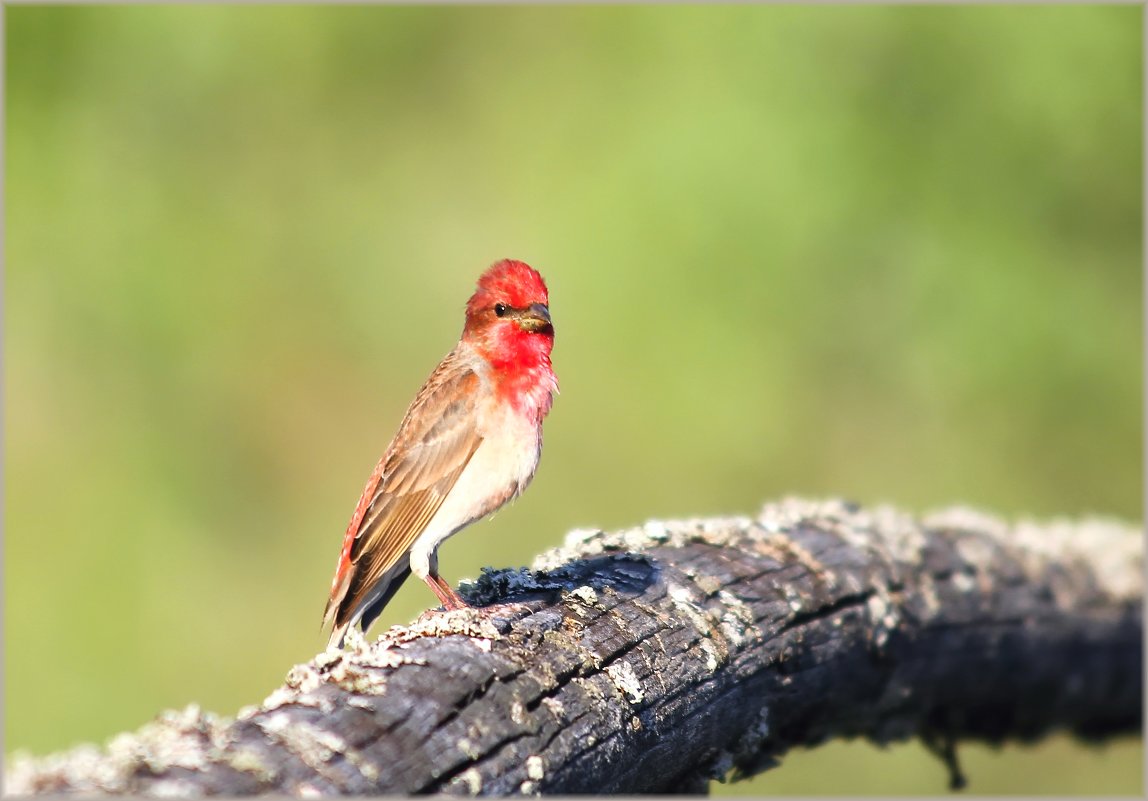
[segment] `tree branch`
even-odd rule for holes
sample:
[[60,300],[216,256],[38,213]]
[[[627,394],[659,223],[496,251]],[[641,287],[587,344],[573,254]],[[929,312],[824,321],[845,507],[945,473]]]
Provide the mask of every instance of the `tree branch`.
[[115,738],[103,752],[90,747],[39,759],[19,757],[10,768],[7,792],[21,794],[71,791],[146,794],[364,794],[438,792],[465,794],[703,792],[707,777],[746,776],[767,769],[789,748],[860,735],[880,743],[919,736],[947,761],[958,782],[954,742],[1031,740],[1059,728],[1093,741],[1141,730],[1143,540],[1133,527],[1101,520],[1007,525],[969,510],[952,509],[918,521],[893,509],[791,500],[766,507],[758,517],[655,522],[619,532],[572,532],[565,547],[540,556],[533,569],[487,571],[462,591],[479,609],[427,614],[410,627],[394,627],[372,645],[356,639],[348,652],[327,652],[291,670],[285,685],[232,721],[190,708]]

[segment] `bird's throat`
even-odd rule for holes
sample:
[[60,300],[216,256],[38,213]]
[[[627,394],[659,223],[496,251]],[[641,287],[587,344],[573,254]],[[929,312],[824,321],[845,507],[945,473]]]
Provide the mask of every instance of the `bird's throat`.
[[496,380],[496,390],[499,396],[509,402],[523,414],[536,417],[539,423],[551,408],[552,395],[558,391],[558,383],[551,364],[550,355],[553,345],[553,334],[524,331],[513,323],[489,332],[492,336],[482,338],[472,344],[491,368]]

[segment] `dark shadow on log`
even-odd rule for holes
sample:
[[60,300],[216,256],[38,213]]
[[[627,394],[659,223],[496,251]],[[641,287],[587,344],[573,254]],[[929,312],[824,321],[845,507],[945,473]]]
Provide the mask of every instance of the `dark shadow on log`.
[[477,581],[464,583],[462,595],[469,603],[480,608],[503,604],[543,599],[555,602],[564,591],[568,593],[584,587],[597,591],[610,590],[624,597],[639,596],[658,580],[659,568],[651,558],[641,553],[621,553],[589,559],[576,559],[549,571],[533,571],[527,568],[497,570],[484,567]]
[[1141,731],[1143,544],[1139,530],[1103,520],[1013,525],[959,508],[918,520],[888,508],[867,511],[841,502],[790,501],[767,506],[758,517],[656,522],[618,532],[574,532],[563,549],[540,556],[532,570],[487,570],[462,590],[477,609],[427,613],[409,627],[394,627],[371,645],[353,636],[346,652],[327,652],[289,672],[286,685],[233,721],[189,709],[117,738],[105,752],[90,748],[39,759],[19,758],[8,773],[7,792],[103,792],[145,794],[366,794],[701,793],[710,777],[747,776],[772,767],[786,750],[836,737],[865,737],[879,744],[918,736],[948,764],[954,785],[960,781],[954,744],[963,741],[1033,740],[1060,729],[1094,742]]

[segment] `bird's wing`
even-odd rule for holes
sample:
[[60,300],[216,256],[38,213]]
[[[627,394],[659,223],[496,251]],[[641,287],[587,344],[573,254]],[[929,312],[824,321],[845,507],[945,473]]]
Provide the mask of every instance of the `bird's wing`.
[[340,561],[324,617],[326,623],[333,617],[338,627],[349,619],[370,594],[375,584],[406,554],[429,523],[483,439],[477,429],[477,397],[481,378],[453,352],[440,364],[417,395],[392,442],[367,483],[345,535]]

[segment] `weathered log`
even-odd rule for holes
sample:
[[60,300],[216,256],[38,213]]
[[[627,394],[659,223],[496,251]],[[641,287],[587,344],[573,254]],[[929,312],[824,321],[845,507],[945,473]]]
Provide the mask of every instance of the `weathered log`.
[[488,571],[462,590],[477,609],[427,614],[410,627],[394,627],[372,645],[353,637],[348,652],[329,651],[294,669],[269,699],[229,720],[189,708],[114,739],[103,752],[90,747],[43,758],[18,757],[10,767],[6,792],[21,794],[70,791],[145,794],[364,794],[438,792],[466,794],[701,792],[709,777],[750,775],[769,767],[788,748],[859,735],[880,743],[919,736],[946,758],[959,781],[951,745],[963,740],[1031,740],[1058,729],[1095,741],[1141,730],[1143,546],[1139,530],[1105,520],[1007,525],[969,510],[954,509],[917,520],[887,507],[866,511],[845,503],[790,500],[766,507],[758,517],[655,522],[619,532],[574,531],[564,547],[539,557],[533,569]]

